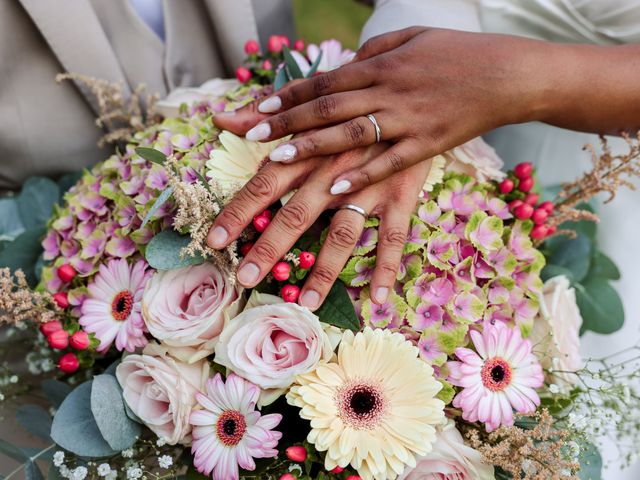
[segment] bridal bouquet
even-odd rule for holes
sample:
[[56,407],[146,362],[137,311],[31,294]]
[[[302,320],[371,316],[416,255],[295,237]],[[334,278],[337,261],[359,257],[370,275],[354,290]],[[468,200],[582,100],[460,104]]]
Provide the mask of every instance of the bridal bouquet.
[[255,41],[247,43],[248,62],[236,72],[240,85],[214,82],[200,90],[178,92],[157,106],[167,117],[134,132],[112,157],[64,183],[71,186],[59,202],[62,185],[41,178],[29,181],[19,196],[1,201],[5,216],[0,263],[14,268],[0,274],[0,310],[8,346],[26,345],[29,352],[17,368],[2,364],[0,388],[7,404],[33,391],[39,382],[50,404],[27,405],[20,399],[17,420],[47,443],[41,451],[0,442],[0,451],[18,461],[29,479],[43,478],[39,468],[49,462],[49,478],[248,479],[501,479],[600,478],[601,461],[594,443],[607,428],[637,440],[629,422],[640,396],[611,359],[583,364],[578,353],[580,329],[613,332],[622,322],[620,301],[608,281],[617,278],[617,268],[595,245],[595,215],[585,201],[608,187],[638,161],[638,146],[632,141],[628,156],[594,155],[594,172],[543,201],[530,163],[504,174],[493,150],[478,139],[435,158],[413,216],[395,288],[385,305],[372,302],[368,290],[376,256],[378,220],[371,217],[352,255],[323,305],[314,313],[296,304],[300,288],[323,242],[330,214],[322,217],[257,287],[248,292],[235,282],[235,269],[282,203],[277,203],[256,217],[239,241],[218,252],[205,245],[208,228],[225,203],[256,173],[275,144],[251,142],[215,127],[211,117],[249,103],[289,80],[338,67],[353,57],[335,41],[289,49],[288,39],[274,36],[264,57]]

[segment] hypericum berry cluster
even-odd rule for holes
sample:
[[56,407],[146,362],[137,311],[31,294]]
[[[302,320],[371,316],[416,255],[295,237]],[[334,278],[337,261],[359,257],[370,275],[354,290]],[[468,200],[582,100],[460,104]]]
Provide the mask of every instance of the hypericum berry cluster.
[[[269,52],[263,55],[259,42],[253,39],[247,41],[244,46],[244,50],[248,57],[247,58],[244,65],[237,68],[236,73],[236,77],[241,83],[245,84],[251,82],[262,84],[269,84],[273,83],[276,68],[283,62],[283,47],[291,48],[291,42],[285,35],[273,35],[269,38],[267,46]],[[303,40],[299,39],[293,43],[294,51],[301,52],[305,49],[305,44]]]
[[554,208],[554,204],[549,201],[539,202],[539,198],[538,194],[532,192],[536,183],[533,174],[534,172],[532,163],[524,162],[517,165],[513,170],[508,172],[508,177],[501,182],[498,187],[502,199],[508,203],[510,212],[519,220],[530,220],[535,224],[530,233],[531,237],[537,240],[541,240],[555,233],[556,229],[556,225],[546,224],[547,220],[553,212]]

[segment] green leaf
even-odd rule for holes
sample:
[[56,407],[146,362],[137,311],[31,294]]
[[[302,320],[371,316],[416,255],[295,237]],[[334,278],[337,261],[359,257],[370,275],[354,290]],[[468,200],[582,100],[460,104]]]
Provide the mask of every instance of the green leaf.
[[41,382],[41,387],[45,395],[53,407],[58,408],[69,394],[72,390],[71,386],[65,383],[58,380],[52,379],[46,379]]
[[188,255],[181,256],[182,249],[188,246],[191,240],[190,235],[181,235],[173,230],[164,230],[153,237],[147,246],[145,254],[147,262],[154,268],[160,270],[167,270],[180,268],[203,263],[204,259],[199,255],[192,257]]
[[52,464],[50,464],[47,475],[47,480],[62,480],[66,477],[62,477],[62,476],[59,471],[59,468]]
[[582,480],[602,480],[602,470],[603,464],[601,455],[597,448],[593,444],[582,445],[582,450],[579,456],[580,466],[580,470],[578,473],[578,477]]
[[547,263],[541,273],[541,277],[544,282],[551,278],[561,275],[567,276],[570,280],[573,280],[573,272],[565,267]]
[[104,374],[94,377],[91,393],[91,410],[100,432],[111,448],[118,451],[124,450],[133,446],[141,432],[141,426],[129,418],[126,412],[121,386],[113,375]]
[[15,198],[2,198],[0,201],[0,240],[6,240],[11,241],[25,230],[25,227],[23,223],[17,206],[17,202]]
[[611,286],[607,280],[599,277],[587,278],[583,283],[575,283],[576,297],[577,303],[583,318],[583,324],[581,329],[581,333],[588,330],[603,334],[610,334],[622,328],[624,321],[624,311],[622,302],[616,290]]
[[160,151],[153,148],[143,147],[139,147],[134,150],[139,156],[146,160],[163,166],[167,159],[166,155]]
[[309,78],[313,76],[316,72],[319,66],[321,60],[323,56],[323,52],[321,49],[318,56],[312,65],[308,73],[307,74],[306,78]]
[[43,249],[41,245],[41,240],[45,233],[45,229],[41,227],[27,230],[21,234],[14,240],[6,244],[0,253],[0,267],[7,267],[14,271],[20,269],[24,272],[29,285],[33,287],[38,283],[38,276],[36,270],[36,266]]
[[91,409],[91,400],[92,380],[80,385],[69,394],[60,407],[54,417],[51,434],[52,439],[61,447],[77,455],[85,457],[105,457],[114,455],[119,452],[111,448],[102,436]]
[[25,468],[25,476],[26,480],[45,480],[39,468],[34,461],[31,460],[26,463]]
[[29,459],[29,455],[20,448],[0,438],[0,453],[2,453],[18,462],[23,463]]
[[612,259],[605,254],[601,250],[596,250],[594,253],[591,271],[589,272],[589,276],[595,276],[604,277],[611,280],[619,280],[621,277],[620,271]]
[[200,182],[205,188],[209,193],[212,193],[209,183],[203,174],[196,170],[195,169],[195,173],[197,177]]
[[58,180],[57,183],[61,193],[65,193],[72,187],[82,178],[83,172],[81,171],[77,171],[62,175]]
[[338,280],[333,285],[325,300],[316,313],[322,322],[344,329],[349,329],[353,331],[359,331],[361,326],[353,305],[343,282]]
[[50,436],[52,421],[51,415],[43,408],[37,405],[21,405],[16,412],[16,419],[21,426],[30,433],[47,441],[51,440]]
[[150,209],[147,213],[139,229],[143,229],[157,212],[163,204],[167,202],[173,193],[173,187],[168,186],[158,197]]
[[274,82],[274,90],[278,90],[282,88],[289,80],[286,69],[285,68],[281,68],[277,73]]
[[285,45],[283,45],[283,54],[285,62],[284,68],[288,71],[288,75],[290,79],[300,79],[305,78],[300,68],[295,59],[291,53],[290,49]]
[[563,239],[564,241],[557,245],[550,255],[547,258],[548,263],[563,267],[571,271],[573,280],[579,282],[583,280],[589,271],[591,256],[593,245],[589,238],[583,235],[579,235],[574,239]]
[[23,186],[21,192],[16,198],[17,207],[23,223],[27,229],[45,226],[52,214],[53,206],[60,200],[60,189],[56,183],[48,178],[40,177],[32,177],[27,180]]

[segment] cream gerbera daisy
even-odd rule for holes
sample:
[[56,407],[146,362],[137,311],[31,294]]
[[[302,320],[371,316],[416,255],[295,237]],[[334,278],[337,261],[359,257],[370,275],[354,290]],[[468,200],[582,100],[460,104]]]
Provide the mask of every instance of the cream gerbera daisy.
[[243,186],[256,174],[262,163],[276,146],[290,138],[288,137],[265,143],[249,141],[228,131],[222,131],[218,138],[222,147],[211,150],[210,157],[206,164],[207,176],[216,180],[222,189],[227,192],[232,193]]
[[436,435],[436,426],[444,423],[444,403],[435,398],[442,385],[434,378],[433,369],[419,358],[418,349],[405,339],[401,334],[379,329],[366,328],[355,335],[350,331],[345,331],[340,344],[336,363],[322,364],[312,372],[297,377],[297,382],[287,395],[288,402],[301,408],[301,417],[310,420],[312,429],[307,439],[320,451],[326,451],[325,468],[329,471],[338,466],[343,468],[350,464],[364,480],[377,480],[394,479],[408,466],[416,466],[415,455],[424,455],[431,451]]

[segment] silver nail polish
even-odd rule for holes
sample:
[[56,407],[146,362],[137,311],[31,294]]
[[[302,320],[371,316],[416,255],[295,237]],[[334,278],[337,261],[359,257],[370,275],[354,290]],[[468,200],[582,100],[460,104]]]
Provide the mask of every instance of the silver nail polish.
[[352,183],[347,180],[341,180],[337,182],[331,187],[330,192],[333,195],[338,195],[343,193],[347,191],[351,188],[351,184]]
[[257,125],[251,129],[246,133],[245,138],[250,141],[260,141],[268,138],[271,132],[270,125],[267,123],[262,123]]
[[273,113],[281,109],[282,103],[281,99],[278,95],[273,97],[269,98],[261,103],[260,103],[258,107],[258,111],[262,113]]
[[292,160],[297,154],[297,148],[293,145],[288,144],[284,144],[279,146],[272,151],[269,156],[270,160],[276,162],[284,162]]

